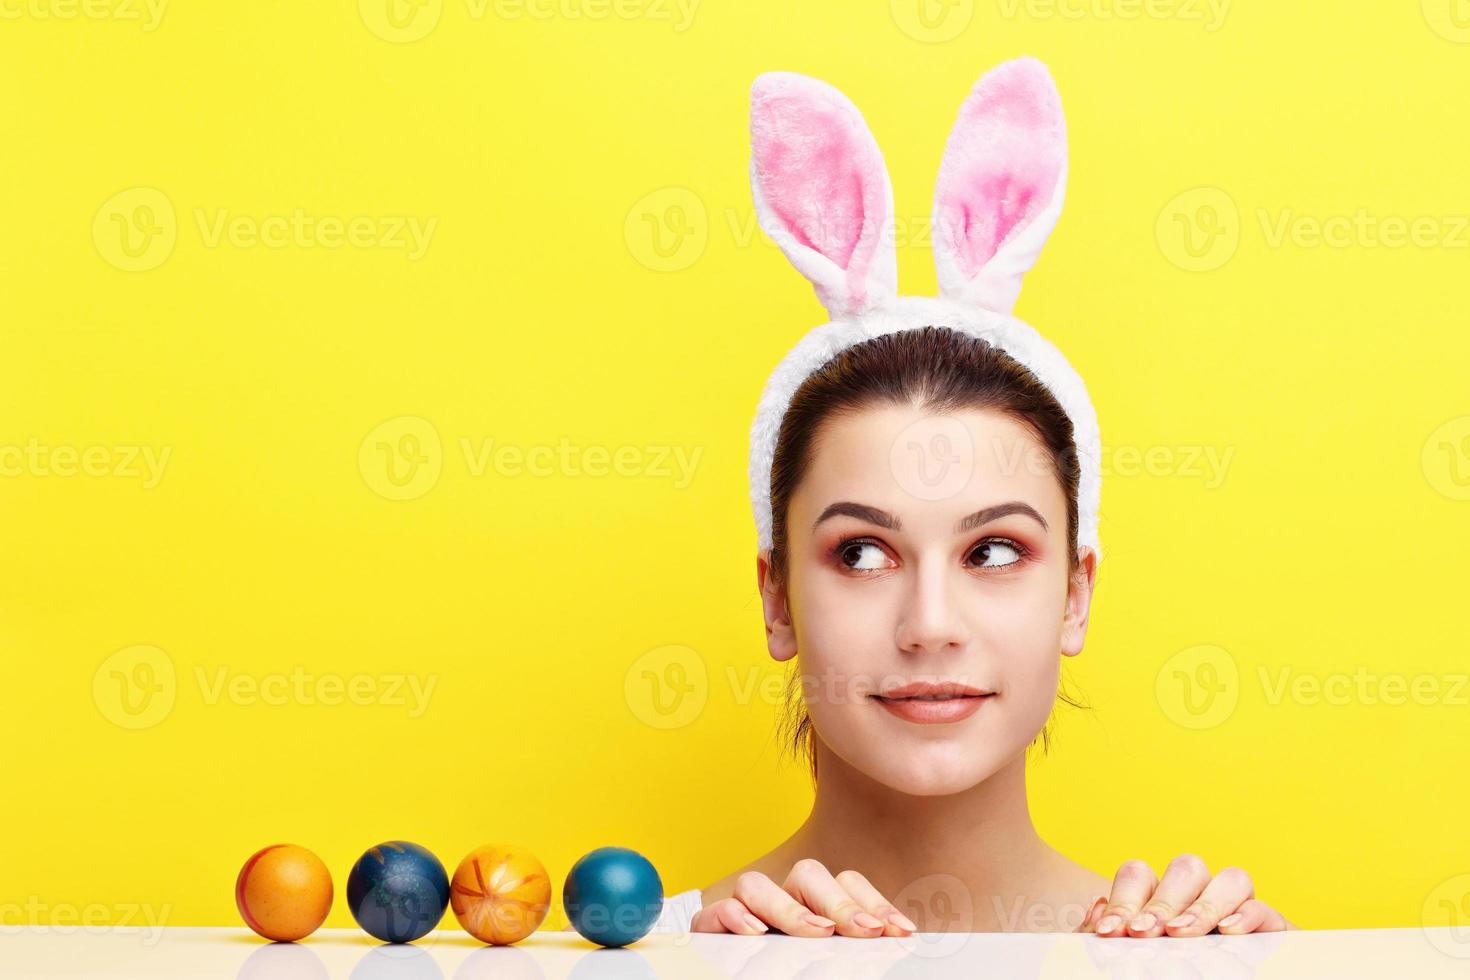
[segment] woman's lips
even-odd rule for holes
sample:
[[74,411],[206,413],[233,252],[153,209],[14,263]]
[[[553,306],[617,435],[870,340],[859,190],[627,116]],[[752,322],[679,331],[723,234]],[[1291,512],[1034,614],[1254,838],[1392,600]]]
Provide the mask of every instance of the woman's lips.
[[890,713],[904,720],[919,724],[938,724],[958,722],[973,715],[993,694],[894,698],[875,695],[870,695]]

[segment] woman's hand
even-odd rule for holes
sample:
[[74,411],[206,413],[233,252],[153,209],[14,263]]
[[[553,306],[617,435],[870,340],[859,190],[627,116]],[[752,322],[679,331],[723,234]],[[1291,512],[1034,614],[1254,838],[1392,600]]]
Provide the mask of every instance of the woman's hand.
[[781,886],[764,874],[745,871],[737,880],[733,896],[702,907],[691,920],[690,932],[727,933],[758,936],[773,927],[786,935],[819,938],[837,935],[862,938],[910,935],[916,928],[915,924],[896,909],[861,873],[844,869],[834,877],[817,859],[804,859],[797,862]]
[[1204,861],[1196,855],[1188,854],[1173,859],[1160,880],[1145,862],[1137,860],[1126,861],[1117,872],[1110,897],[1097,899],[1078,931],[1093,932],[1101,936],[1145,938],[1165,935],[1177,937],[1199,936],[1215,931],[1226,935],[1296,929],[1281,914],[1255,897],[1251,877],[1240,868],[1228,867],[1212,877]]

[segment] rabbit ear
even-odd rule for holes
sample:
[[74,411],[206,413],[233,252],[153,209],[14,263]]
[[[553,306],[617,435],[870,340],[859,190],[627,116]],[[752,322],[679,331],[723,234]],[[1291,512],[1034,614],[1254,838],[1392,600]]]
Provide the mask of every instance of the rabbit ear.
[[751,90],[751,180],[758,223],[813,286],[832,320],[859,313],[896,295],[897,269],[894,243],[892,189],[881,153],[861,114],[845,95],[826,83],[794,72],[767,72],[756,78]]
[[945,148],[937,181],[933,215],[933,241],[941,295],[1007,314],[1016,300],[1024,274],[1033,266],[1058,218],[1063,201],[1067,166],[1065,122],[1058,93],[1046,67],[1034,58],[1020,58],[999,65],[979,79],[964,102]]

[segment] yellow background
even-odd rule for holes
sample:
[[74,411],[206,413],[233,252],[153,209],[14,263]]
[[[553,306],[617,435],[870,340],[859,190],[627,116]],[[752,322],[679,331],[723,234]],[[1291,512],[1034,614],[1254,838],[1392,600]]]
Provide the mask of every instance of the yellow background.
[[[258,846],[289,840],[321,853],[340,888],[329,925],[352,924],[339,892],[360,850],[396,836],[425,843],[449,864],[485,840],[518,841],[541,855],[557,886],[578,854],[614,842],[649,854],[671,892],[706,884],[782,839],[806,813],[805,768],[777,762],[773,702],[745,683],[780,675],[765,657],[745,477],[748,426],[766,374],[821,312],[809,287],[755,227],[748,183],[747,88],[761,70],[798,70],[837,84],[865,112],[894,176],[902,292],[933,292],[932,256],[922,235],[942,147],[963,95],[986,67],[1024,53],[1049,63],[1069,117],[1068,205],[1016,311],[1056,341],[1088,381],[1109,451],[1157,449],[1151,469],[1120,454],[1103,478],[1103,563],[1087,648],[1068,675],[1092,711],[1058,710],[1058,743],[1033,769],[1033,811],[1047,838],[1097,871],[1189,851],[1252,871],[1260,893],[1303,927],[1414,926],[1466,897],[1469,721],[1464,600],[1470,521],[1467,321],[1470,19],[1444,2],[1352,5],[1170,2],[952,3],[762,3],[494,6],[434,0],[396,29],[371,3],[172,3],[152,30],[110,0],[84,14],[47,0],[7,0],[0,41],[7,108],[0,116],[1,447],[133,447],[171,455],[154,486],[114,457],[105,476],[24,463],[0,478],[0,699],[7,790],[0,862],[6,925],[147,906],[174,925],[234,924],[233,875]],[[384,245],[264,245],[207,234],[221,213],[254,224],[299,210],[311,218],[437,221],[423,255]],[[634,475],[476,473],[463,444],[633,448]],[[1358,670],[1440,688],[1420,704],[1273,694],[1279,677],[1351,678]],[[268,685],[297,669],[341,686],[364,674],[383,704],[210,694],[219,676]],[[393,485],[378,454],[429,427],[441,444],[416,443],[439,477],[426,488]],[[659,472],[650,446],[701,454],[688,485]],[[389,696],[390,676],[437,684],[421,716]],[[123,254],[117,216],[163,232],[138,257]],[[643,674],[680,681],[688,699],[672,721]],[[1419,243],[1385,246],[1371,229],[1423,218]],[[1233,454],[1215,486],[1191,451]],[[1332,245],[1311,238],[1312,222],[1344,232]]]

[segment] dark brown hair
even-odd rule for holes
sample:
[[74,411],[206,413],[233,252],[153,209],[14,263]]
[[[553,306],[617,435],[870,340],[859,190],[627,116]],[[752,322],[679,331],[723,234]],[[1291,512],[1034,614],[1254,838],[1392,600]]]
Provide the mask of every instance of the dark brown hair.
[[[1069,574],[1077,569],[1078,501],[1079,470],[1072,422],[1056,399],[1028,368],[985,340],[942,326],[927,326],[883,335],[848,347],[806,378],[797,389],[783,417],[774,452],[771,473],[772,544],[769,573],[777,586],[787,580],[787,506],[808,466],[814,442],[821,426],[828,420],[880,405],[912,405],[939,413],[975,408],[999,412],[1026,426],[1047,450],[1067,501]],[[793,659],[786,690],[786,710],[779,724],[782,742],[794,755],[806,754],[814,782],[817,765],[811,722],[801,699],[799,662]],[[1045,751],[1051,747],[1051,726],[1049,721],[1038,737]],[[1077,707],[1087,706],[1059,688],[1058,699]]]

